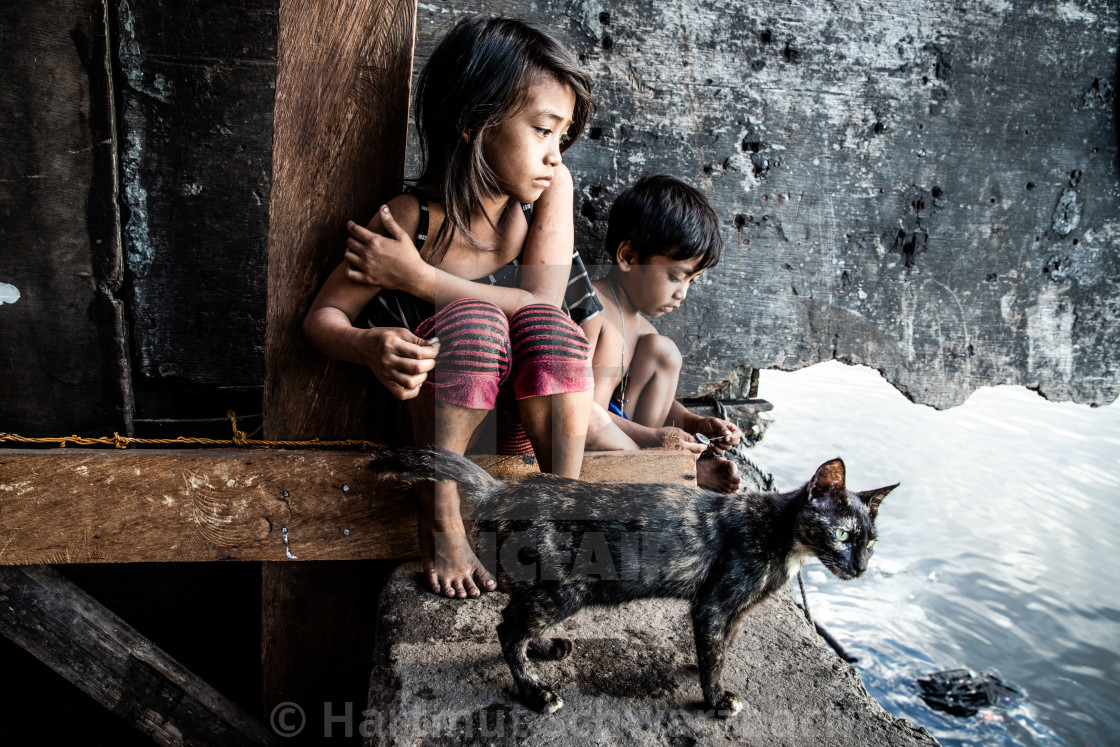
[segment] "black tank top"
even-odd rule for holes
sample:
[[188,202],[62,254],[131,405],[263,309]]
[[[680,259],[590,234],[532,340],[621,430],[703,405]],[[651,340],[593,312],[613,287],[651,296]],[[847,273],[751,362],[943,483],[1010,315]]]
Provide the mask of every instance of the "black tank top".
[[[434,305],[402,291],[383,289],[372,298],[354,320],[353,325],[359,327],[404,327],[414,331],[418,325],[435,313]],[[561,308],[578,324],[593,317],[603,310],[603,305],[596,295],[584,264],[577,250],[573,250],[572,265],[567,288]],[[503,287],[519,287],[521,280],[521,253],[515,259],[495,272],[472,281]],[[417,230],[414,242],[417,250],[421,250],[428,237],[429,221],[428,197],[417,187],[406,192],[418,200],[420,208]],[[521,207],[527,223],[532,224],[532,204],[522,202]]]

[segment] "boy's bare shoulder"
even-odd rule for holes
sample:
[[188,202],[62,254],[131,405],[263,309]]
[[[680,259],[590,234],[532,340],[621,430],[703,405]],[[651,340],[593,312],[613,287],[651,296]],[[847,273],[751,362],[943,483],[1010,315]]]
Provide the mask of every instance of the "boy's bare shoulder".
[[648,334],[659,335],[658,331],[646,317],[639,315],[638,318],[639,334],[643,336]]
[[[612,292],[606,279],[600,278],[592,281],[592,285],[600,301],[604,307],[604,311],[608,311],[612,313],[617,313],[618,309],[612,297]],[[603,314],[598,314],[595,318],[601,317]]]

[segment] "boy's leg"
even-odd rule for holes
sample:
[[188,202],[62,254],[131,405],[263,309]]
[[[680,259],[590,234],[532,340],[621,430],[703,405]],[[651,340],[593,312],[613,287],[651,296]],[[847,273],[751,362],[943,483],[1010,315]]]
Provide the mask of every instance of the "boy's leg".
[[[667,425],[682,425],[667,422],[674,400],[682,364],[682,357],[673,340],[661,335],[649,334],[640,337],[633,357],[627,393],[633,420],[646,426],[655,428]],[[737,493],[741,483],[737,466],[733,461],[721,457],[700,459],[697,463],[697,484],[701,487],[723,493]]]
[[589,450],[602,451],[637,451],[642,448],[612,421],[608,412],[596,403],[592,403],[585,448]]
[[670,338],[657,334],[646,334],[639,338],[630,367],[626,393],[629,415],[634,422],[652,428],[659,428],[665,426],[675,396],[682,364],[682,356],[674,342]]
[[[467,298],[450,304],[417,328],[416,333],[424,338],[439,337],[441,344],[436,366],[422,385],[420,395],[408,404],[417,445],[434,445],[460,454],[464,453],[475,430],[495,404],[499,383],[508,374],[510,366],[508,321],[497,305]],[[423,566],[433,591],[451,597],[479,596],[479,587],[487,591],[496,588],[496,583],[477,558],[469,545],[461,515],[457,486],[451,482],[418,487],[419,512],[418,527]]]

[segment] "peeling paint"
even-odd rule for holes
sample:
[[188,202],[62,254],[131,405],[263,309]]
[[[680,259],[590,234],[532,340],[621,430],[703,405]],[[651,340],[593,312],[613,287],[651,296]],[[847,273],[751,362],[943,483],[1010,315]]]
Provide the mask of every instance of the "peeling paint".
[[429,3],[419,3],[418,6],[419,9],[434,13],[439,13],[443,14],[450,13],[457,13],[462,11],[453,10],[443,6]]
[[1091,12],[1079,6],[1079,4],[1072,2],[1063,2],[1057,4],[1055,11],[1058,18],[1068,23],[1077,22],[1075,23],[1094,24],[1098,23],[1098,17]]
[[917,302],[917,289],[915,283],[907,279],[903,284],[900,296],[900,315],[902,323],[902,342],[906,360],[911,363],[915,358],[914,332]]
[[1070,302],[1065,298],[1066,288],[1047,288],[1039,297],[1037,303],[1027,310],[1027,332],[1029,344],[1028,361],[1028,373],[1040,383],[1052,381],[1056,372],[1057,383],[1068,385],[1073,376],[1073,341],[1074,311]]
[[17,287],[11,284],[0,282],[0,305],[9,304],[14,304],[20,299],[21,295]]
[[119,33],[118,56],[125,78],[131,88],[137,92],[151,97],[163,103],[169,103],[173,94],[173,85],[161,74],[156,73],[151,76],[151,83],[145,83],[144,65],[146,58],[139,46],[135,29],[135,20],[128,0],[121,0],[118,7],[118,25]]
[[[143,132],[134,126],[127,129],[120,155],[124,201],[128,209],[128,217],[125,225],[124,238],[126,260],[131,271],[139,277],[147,276],[153,263],[155,251],[151,241],[149,225],[148,193],[140,180],[141,165],[146,149]],[[118,58],[130,88],[163,103],[168,103],[171,92],[170,83],[157,73],[151,86],[144,83],[144,58],[136,37],[134,20],[129,3],[125,0],[118,5],[118,25],[119,29]],[[126,104],[131,110],[135,104]]]
[[1052,228],[1057,235],[1065,236],[1077,228],[1081,220],[1082,208],[1078,200],[1078,191],[1070,186],[1064,190],[1052,217]]
[[130,270],[139,277],[145,277],[151,269],[155,253],[150,237],[148,217],[148,193],[140,182],[140,166],[144,151],[143,134],[135,130],[130,130],[125,136],[125,146],[121,153],[120,159],[125,202],[128,208],[128,219],[125,226],[125,238],[126,258]]
[[1001,296],[1000,303],[1001,316],[1005,323],[1009,325],[1017,326],[1021,316],[1015,311],[1016,295],[1013,293],[1008,293]]
[[281,527],[282,535],[285,548],[285,554],[287,558],[294,560],[299,559],[291,551],[289,545],[289,534],[288,527]]

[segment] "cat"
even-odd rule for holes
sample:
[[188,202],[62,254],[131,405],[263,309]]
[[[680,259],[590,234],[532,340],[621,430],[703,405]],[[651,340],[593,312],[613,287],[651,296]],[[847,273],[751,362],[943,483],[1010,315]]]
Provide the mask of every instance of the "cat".
[[372,456],[369,466],[384,478],[403,482],[455,480],[465,501],[472,505],[479,556],[510,595],[497,630],[503,654],[525,704],[541,712],[553,713],[564,705],[558,691],[540,681],[526,652],[559,659],[572,652],[568,639],[542,637],[550,628],[587,605],[610,605],[641,598],[662,597],[689,599],[704,706],[724,718],[742,709],[740,698],[720,685],[723,660],[744,615],[755,605],[786,584],[802,563],[815,555],[837,578],[854,579],[865,571],[876,540],[875,521],[881,500],[898,485],[854,493],[846,489],[844,464],[839,458],[823,463],[805,485],[791,492],[724,494],[687,486],[612,482],[591,483],[543,474],[506,482],[497,480],[466,458],[437,448],[385,449]]

